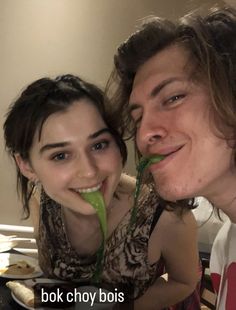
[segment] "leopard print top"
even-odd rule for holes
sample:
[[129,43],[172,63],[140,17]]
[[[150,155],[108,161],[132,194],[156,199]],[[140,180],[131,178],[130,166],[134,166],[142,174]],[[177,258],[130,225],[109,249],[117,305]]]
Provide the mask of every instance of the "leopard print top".
[[[163,273],[164,267],[164,262],[162,257],[155,263],[149,265],[148,258],[148,243],[151,230],[159,218],[163,210],[158,203],[158,198],[152,189],[139,199],[137,211],[137,219],[131,230],[129,223],[131,214],[131,210],[127,213],[106,242],[102,278],[102,282],[107,283],[114,288],[122,290],[126,293],[128,298],[136,298],[142,295],[153,282]],[[96,256],[82,257],[74,250],[67,236],[62,217],[61,206],[53,201],[44,193],[41,194],[41,213],[39,227],[39,235],[37,240],[39,252],[39,263],[45,275],[49,277],[54,277],[70,281],[82,280],[86,281],[90,281],[95,270]]]

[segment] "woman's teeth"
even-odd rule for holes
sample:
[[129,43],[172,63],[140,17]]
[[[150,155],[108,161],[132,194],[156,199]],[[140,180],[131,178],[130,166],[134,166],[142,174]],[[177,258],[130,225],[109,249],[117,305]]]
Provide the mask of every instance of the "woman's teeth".
[[100,189],[102,185],[101,183],[97,185],[97,186],[89,188],[77,189],[75,189],[76,192],[81,193],[87,193],[96,191]]

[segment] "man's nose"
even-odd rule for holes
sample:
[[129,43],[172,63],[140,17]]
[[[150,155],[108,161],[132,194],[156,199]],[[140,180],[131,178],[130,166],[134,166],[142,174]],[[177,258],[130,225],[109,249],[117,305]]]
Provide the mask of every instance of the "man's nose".
[[157,142],[162,140],[167,134],[167,129],[165,125],[164,124],[165,122],[163,118],[161,121],[161,115],[160,115],[148,113],[143,115],[138,128],[137,127],[137,131],[136,138],[137,146],[140,152],[145,154],[145,151],[146,153],[148,147],[151,146]]

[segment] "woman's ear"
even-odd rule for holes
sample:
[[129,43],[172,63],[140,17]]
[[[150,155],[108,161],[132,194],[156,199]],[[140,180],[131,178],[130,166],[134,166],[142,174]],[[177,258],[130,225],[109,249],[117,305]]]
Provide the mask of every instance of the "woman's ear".
[[37,176],[34,171],[29,161],[22,159],[21,155],[17,153],[17,154],[14,155],[15,160],[17,165],[19,169],[22,174],[23,175],[30,180],[38,179],[37,178]]

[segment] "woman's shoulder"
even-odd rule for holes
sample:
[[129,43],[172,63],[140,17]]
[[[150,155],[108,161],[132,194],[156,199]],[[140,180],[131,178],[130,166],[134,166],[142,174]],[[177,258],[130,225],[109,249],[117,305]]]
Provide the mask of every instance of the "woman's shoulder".
[[[135,190],[136,184],[136,177],[125,173],[122,173],[118,187],[118,191],[129,194],[133,194]],[[153,188],[143,184],[141,190],[141,194],[148,195],[152,193],[152,194],[154,193]]]
[[118,191],[125,194],[133,194],[135,190],[136,180],[137,179],[133,176],[129,175],[125,173],[122,173],[118,187]]

